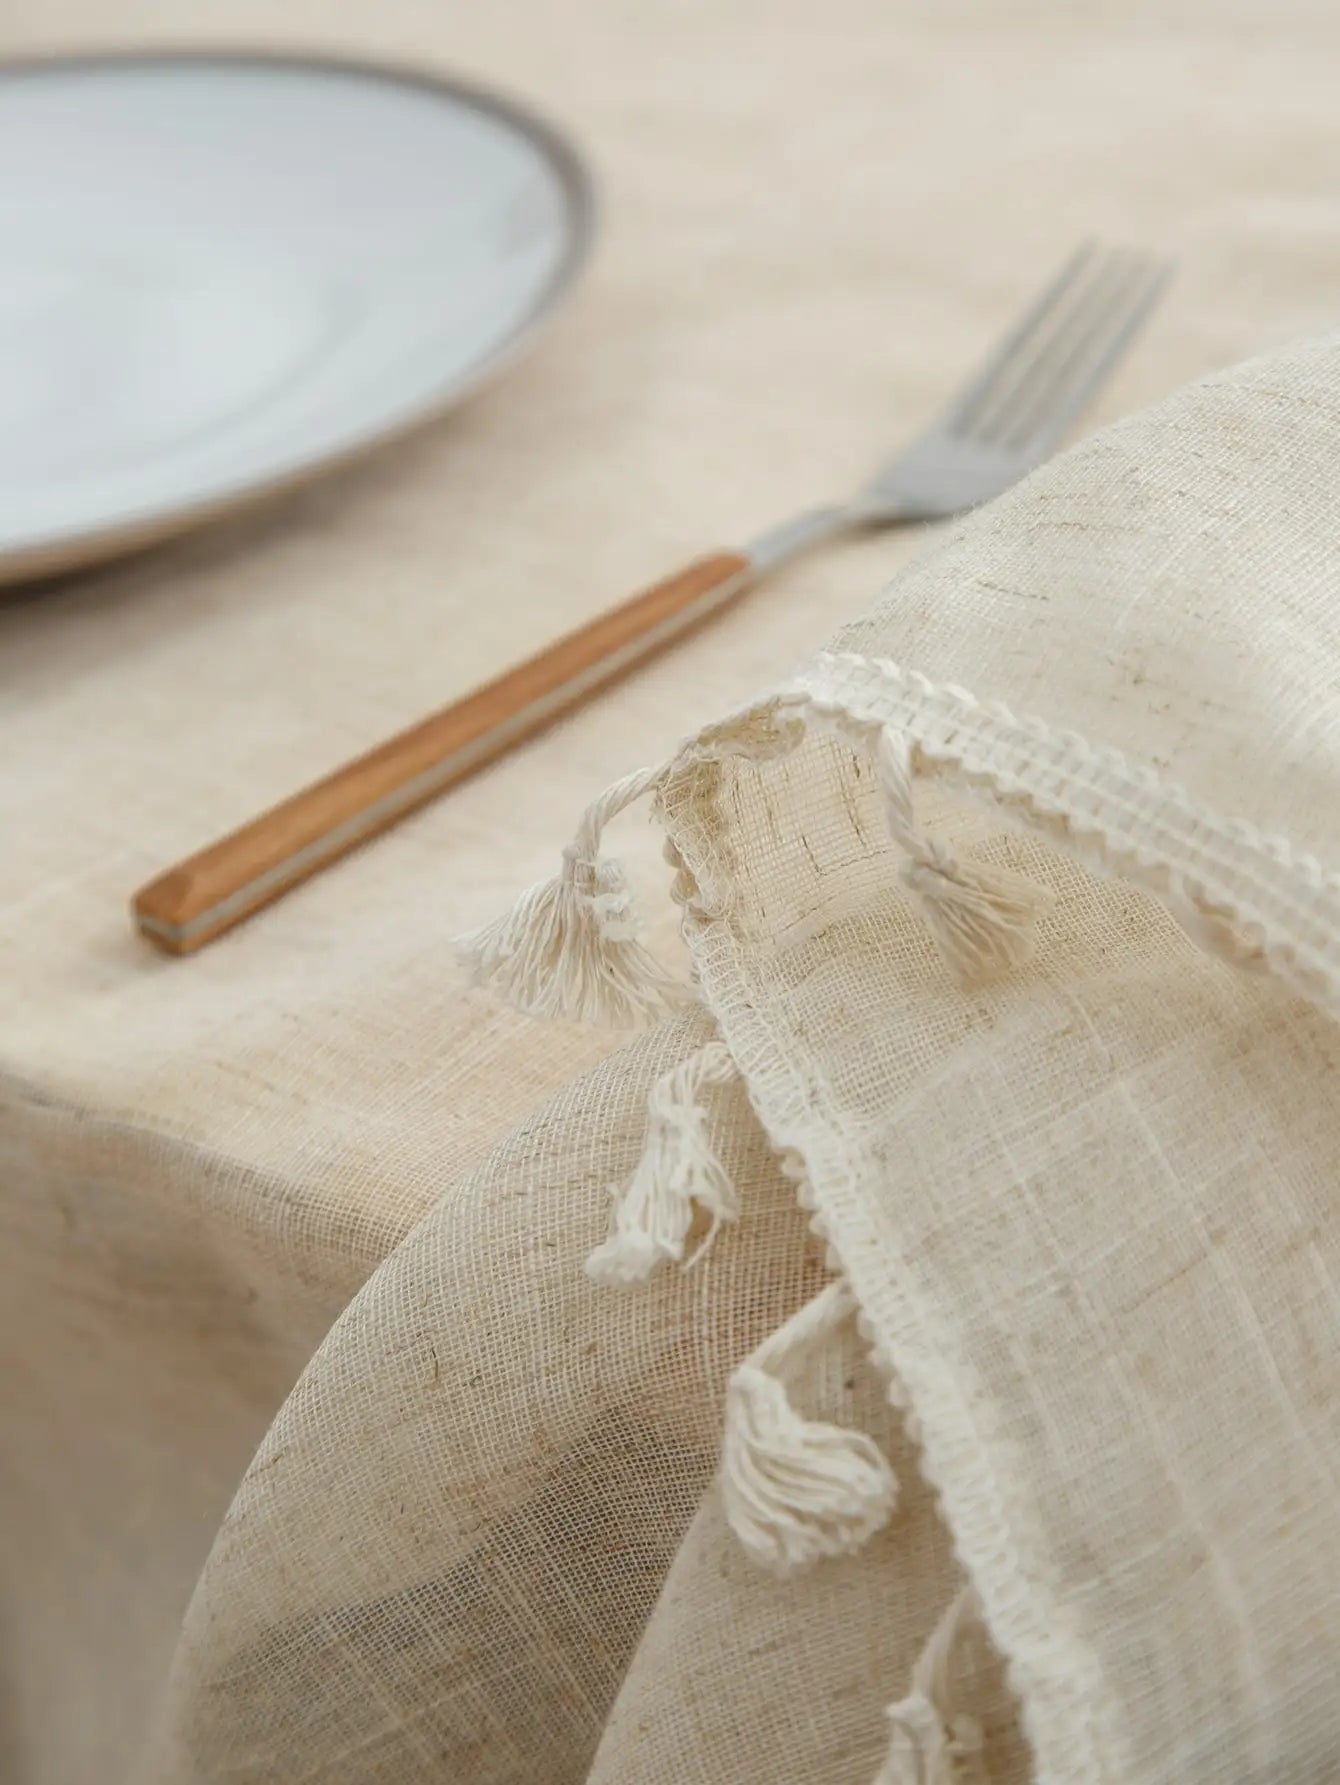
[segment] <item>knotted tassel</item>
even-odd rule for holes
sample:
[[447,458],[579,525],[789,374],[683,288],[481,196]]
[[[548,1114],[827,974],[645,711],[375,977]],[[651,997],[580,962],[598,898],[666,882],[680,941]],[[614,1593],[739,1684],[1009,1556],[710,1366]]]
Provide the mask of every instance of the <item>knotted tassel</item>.
[[735,1064],[724,1044],[711,1041],[654,1083],[648,1099],[647,1136],[639,1164],[616,1201],[611,1235],[587,1257],[586,1273],[601,1285],[624,1285],[646,1279],[664,1260],[681,1261],[696,1206],[711,1216],[711,1227],[688,1264],[698,1262],[713,1241],[721,1223],[739,1217],[735,1187],[713,1149],[708,1130],[709,1112],[699,1099],[708,1085],[727,1082],[736,1075]]
[[898,1485],[890,1464],[869,1435],[806,1419],[795,1412],[780,1376],[853,1316],[856,1305],[844,1283],[836,1280],[767,1339],[732,1375],[727,1394],[720,1487],[728,1521],[750,1555],[765,1566],[784,1571],[857,1549],[890,1518],[897,1501]]
[[965,1778],[968,1765],[982,1753],[983,1731],[976,1719],[952,1712],[952,1653],[967,1620],[978,1615],[977,1596],[971,1587],[963,1588],[931,1633],[914,1668],[908,1696],[888,1708],[890,1735],[888,1755],[873,1785],[956,1785]]
[[959,860],[943,843],[925,837],[915,823],[911,753],[906,740],[887,726],[880,733],[875,752],[875,764],[890,832],[906,858],[901,874],[954,977],[966,986],[997,978],[1023,962],[1032,951],[1036,919],[1049,900],[1045,891],[1020,876],[974,862]]
[[508,913],[457,943],[458,955],[475,983],[491,982],[517,1007],[530,1014],[628,1027],[659,1015],[689,997],[688,987],[665,972],[639,941],[630,892],[621,863],[598,854],[604,825],[658,782],[661,770],[643,770],[618,782],[585,811],[556,878],[528,888]]

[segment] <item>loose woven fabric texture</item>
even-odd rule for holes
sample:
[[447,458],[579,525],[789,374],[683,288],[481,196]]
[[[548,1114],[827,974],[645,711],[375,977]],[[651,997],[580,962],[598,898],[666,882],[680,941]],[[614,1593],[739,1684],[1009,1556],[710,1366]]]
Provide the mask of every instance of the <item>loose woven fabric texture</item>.
[[591,1778],[1121,1782],[1326,1780],[1340,1751],[1340,1538],[1336,1347],[1340,886],[1319,864],[1340,858],[1331,462],[1340,351],[1324,342],[1223,374],[1078,449],[984,512],[776,690],[694,737],[663,770],[633,774],[585,816],[554,880],[465,946],[482,972],[544,1011],[625,1018],[671,994],[669,976],[631,941],[629,898],[600,827],[649,792],[663,822],[698,998],[563,1092],[452,1192],[375,1275],[328,1337],[250,1471],[200,1587],[182,1649],[157,1777],[205,1762],[221,1777],[279,1778],[285,1753],[311,1756],[310,1778],[510,1778],[585,1765],[593,1706],[602,1710]]

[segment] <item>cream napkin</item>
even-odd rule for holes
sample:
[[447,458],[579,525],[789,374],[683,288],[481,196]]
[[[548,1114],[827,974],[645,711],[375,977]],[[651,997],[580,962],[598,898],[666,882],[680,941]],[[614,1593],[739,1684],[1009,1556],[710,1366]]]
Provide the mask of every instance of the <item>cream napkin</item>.
[[[596,1780],[1210,1782],[1325,1780],[1339,1747],[1340,1418],[1337,1407],[1340,887],[1322,865],[1340,858],[1340,627],[1334,588],[1340,348],[1328,341],[1230,371],[1081,447],[966,524],[863,619],[761,701],[698,736],[655,783],[702,999],[568,1089],[450,1194],[374,1276],[318,1354],[248,1476],[198,1593],[160,1733],[158,1778],[485,1779],[577,1776],[594,1748]],[[549,1000],[612,957],[637,968],[588,824],[589,873],[550,903]]]

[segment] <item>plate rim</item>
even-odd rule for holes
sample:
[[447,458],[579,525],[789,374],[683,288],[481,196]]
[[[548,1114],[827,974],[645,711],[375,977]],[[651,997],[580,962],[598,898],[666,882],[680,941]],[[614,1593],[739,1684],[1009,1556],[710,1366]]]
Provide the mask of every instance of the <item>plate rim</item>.
[[246,512],[356,463],[434,424],[521,354],[561,305],[589,261],[596,234],[599,204],[591,168],[572,137],[543,111],[492,86],[438,67],[325,49],[233,43],[193,43],[28,52],[0,56],[0,82],[9,76],[133,68],[210,66],[243,69],[287,69],[376,80],[459,102],[503,122],[539,149],[556,174],[563,192],[570,224],[560,260],[526,312],[478,361],[393,421],[374,428],[354,442],[319,451],[291,468],[245,480],[227,491],[169,505],[113,523],[49,534],[17,547],[0,546],[0,586],[58,575],[129,554],[214,521]]

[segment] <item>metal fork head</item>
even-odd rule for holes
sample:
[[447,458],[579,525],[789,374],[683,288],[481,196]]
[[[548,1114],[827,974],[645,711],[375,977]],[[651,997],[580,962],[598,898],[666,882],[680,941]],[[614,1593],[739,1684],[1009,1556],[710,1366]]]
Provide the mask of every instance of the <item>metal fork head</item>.
[[1159,298],[1172,270],[1168,262],[1140,253],[1087,245],[1081,248],[1003,338],[986,362],[924,435],[878,471],[856,500],[863,518],[873,522],[937,517],[963,510],[996,495],[1049,456],[1124,353]]

